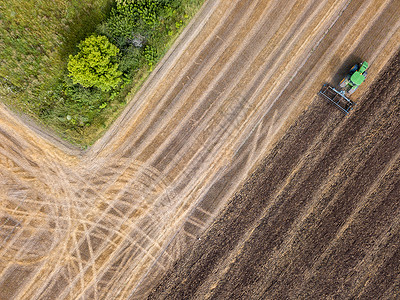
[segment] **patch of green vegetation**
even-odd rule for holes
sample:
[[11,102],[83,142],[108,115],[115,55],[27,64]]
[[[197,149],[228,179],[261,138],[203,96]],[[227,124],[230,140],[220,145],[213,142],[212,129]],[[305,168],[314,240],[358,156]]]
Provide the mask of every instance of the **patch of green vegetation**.
[[85,88],[96,87],[104,91],[109,91],[116,87],[121,81],[122,72],[118,70],[119,65],[115,61],[120,50],[115,45],[111,44],[105,36],[94,36],[94,35],[85,39],[78,45],[79,51],[75,56],[70,55],[68,65],[68,69],[74,84],[79,84]]
[[[200,7],[205,0],[115,0],[88,0],[84,1],[70,0],[43,1],[39,0],[9,0],[6,5],[0,3],[0,36],[4,37],[0,42],[0,96],[5,103],[19,111],[27,114],[56,132],[67,141],[83,146],[91,145],[102,134],[126,105],[126,96],[138,89],[190,19]],[[97,39],[107,45],[109,52],[96,46],[92,39]],[[83,50],[85,44],[89,43],[92,50]],[[109,63],[101,63],[106,56]]]

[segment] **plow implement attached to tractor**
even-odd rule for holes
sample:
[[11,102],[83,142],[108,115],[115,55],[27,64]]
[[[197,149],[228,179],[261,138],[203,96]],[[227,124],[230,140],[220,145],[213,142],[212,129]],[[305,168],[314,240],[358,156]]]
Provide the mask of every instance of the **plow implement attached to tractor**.
[[326,84],[325,84],[319,92],[319,96],[320,95],[324,98],[330,101],[334,104],[345,113],[347,114],[352,109],[355,104],[354,102],[345,96],[345,92],[341,90],[341,92],[330,86]]

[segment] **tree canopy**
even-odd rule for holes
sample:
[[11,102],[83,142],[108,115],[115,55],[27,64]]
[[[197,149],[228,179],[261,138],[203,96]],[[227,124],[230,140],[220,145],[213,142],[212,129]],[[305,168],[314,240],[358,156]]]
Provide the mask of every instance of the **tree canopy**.
[[104,36],[89,36],[78,45],[79,51],[75,56],[69,55],[68,69],[71,77],[74,83],[78,83],[85,87],[97,87],[104,91],[108,91],[116,87],[121,81],[120,77],[123,73],[118,70],[118,63],[116,63],[116,57],[120,50],[114,45]]

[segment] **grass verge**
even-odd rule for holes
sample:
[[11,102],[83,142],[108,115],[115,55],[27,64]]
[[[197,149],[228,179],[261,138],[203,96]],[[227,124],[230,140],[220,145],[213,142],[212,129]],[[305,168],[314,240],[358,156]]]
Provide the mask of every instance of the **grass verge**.
[[[126,106],[126,96],[136,92],[151,72],[157,62],[162,58],[184,27],[203,4],[204,0],[119,0],[115,2],[110,0],[65,1],[61,0],[49,1],[11,0],[4,4],[0,4],[0,35],[4,37],[0,42],[0,97],[10,108],[28,115],[38,122],[54,131],[63,139],[82,147],[87,147],[98,139]],[[122,73],[121,82],[116,88],[106,91],[93,87],[85,87],[72,81],[67,69],[68,57],[77,53],[77,44],[90,35],[104,35],[121,50],[118,57],[119,69]]]

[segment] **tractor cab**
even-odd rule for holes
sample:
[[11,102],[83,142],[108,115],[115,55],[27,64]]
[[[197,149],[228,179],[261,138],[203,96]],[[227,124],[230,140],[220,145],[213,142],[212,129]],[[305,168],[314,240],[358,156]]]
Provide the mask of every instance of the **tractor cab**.
[[367,74],[366,71],[367,67],[368,69],[368,64],[367,62],[363,62],[358,71],[356,71],[351,75],[350,80],[353,85],[358,86],[365,80]]
[[341,81],[339,86],[341,87],[344,92],[349,94],[350,95],[355,92],[355,91],[359,86],[359,85],[363,83],[367,75],[366,69],[368,68],[368,64],[365,60],[363,63],[359,65],[357,64],[353,66],[346,77]]

